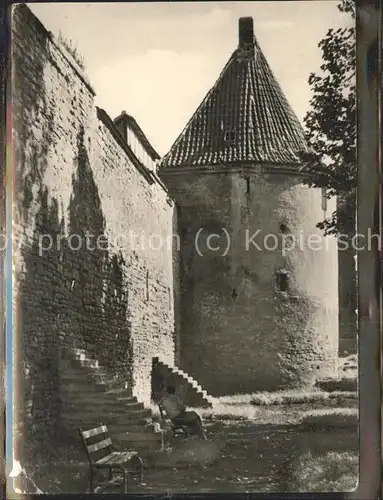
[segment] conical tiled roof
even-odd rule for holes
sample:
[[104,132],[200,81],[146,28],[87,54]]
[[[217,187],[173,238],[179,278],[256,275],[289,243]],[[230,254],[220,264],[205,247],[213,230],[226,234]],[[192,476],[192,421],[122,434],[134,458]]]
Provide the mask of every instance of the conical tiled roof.
[[161,162],[161,167],[194,166],[207,166],[250,163],[280,165],[300,165],[300,154],[308,151],[302,128],[270,68],[253,34],[253,22],[251,18],[240,18],[239,46],[232,55],[218,79],[167,154]]

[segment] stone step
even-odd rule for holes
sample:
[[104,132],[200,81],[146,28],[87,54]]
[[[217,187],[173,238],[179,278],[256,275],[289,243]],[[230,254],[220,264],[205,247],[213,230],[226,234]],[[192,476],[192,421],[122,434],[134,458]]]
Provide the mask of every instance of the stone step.
[[213,398],[212,397],[208,395],[206,390],[202,390],[200,393],[203,398],[207,400],[205,401],[212,402],[213,400]]
[[90,359],[89,352],[91,351],[82,348],[72,347],[68,348],[66,348],[65,351],[64,351],[67,356],[82,357],[86,359]]
[[[60,394],[60,399],[63,405],[70,407],[74,409],[85,408],[85,412],[104,412],[111,413],[109,412],[125,413],[123,414],[146,410],[145,406],[141,403],[135,402],[113,401],[112,398],[100,398],[96,397],[99,393],[91,395],[86,398],[80,395],[78,398],[78,394],[68,393],[61,391]],[[82,404],[78,404],[80,400]]]
[[72,415],[75,420],[86,421],[91,420],[91,421],[95,420],[99,421],[100,418],[102,418],[109,421],[124,422],[128,423],[140,421],[144,419],[151,418],[151,412],[149,409],[133,410],[128,412],[122,413],[117,413],[113,411],[103,410],[95,412],[84,411],[83,407],[79,408],[79,406],[71,405],[66,405],[63,409],[62,415],[68,417]]
[[71,361],[81,366],[85,366],[93,368],[100,368],[100,365],[98,360],[93,359],[89,358],[86,354],[79,354],[73,353],[68,356],[64,357],[62,357],[61,361]]
[[81,380],[77,380],[77,382],[67,382],[61,385],[65,390],[71,392],[84,394],[101,393],[109,393],[110,389],[105,385],[98,383],[92,383]]
[[[98,390],[94,393],[96,398],[103,398],[106,400],[116,402],[116,401],[123,402],[132,402],[133,400],[138,401],[135,397],[131,395],[130,391],[126,389],[116,389],[108,387],[102,386],[103,390]],[[86,396],[87,394],[92,395],[92,392],[88,390],[83,392],[80,390],[75,393],[83,393],[78,396]],[[89,386],[90,385],[86,386],[93,388],[93,385]],[[96,386],[99,388],[99,385]]]
[[94,420],[95,421],[90,420],[82,421],[84,420],[69,419],[69,415],[67,418],[62,420],[62,427],[68,429],[76,429],[82,428],[83,430],[90,429],[97,427],[102,423],[102,424],[107,426],[109,432],[117,433],[132,432],[143,432],[149,433],[158,432],[159,428],[157,423],[151,423],[133,424],[118,422],[113,422],[115,423],[108,422],[104,419]]
[[146,425],[152,422],[152,418],[144,416],[143,417],[139,416],[133,418],[128,416],[111,414],[105,413],[101,411],[98,413],[82,413],[79,411],[74,411],[67,407],[63,407],[61,415],[63,421],[92,423],[94,422],[115,423],[118,425],[122,424],[125,425]]
[[110,400],[111,398],[114,400],[122,398],[125,401],[133,402],[133,400],[137,401],[137,398],[127,389],[117,389],[113,387],[109,387],[103,384],[99,384],[95,382],[85,382],[81,380],[78,380],[77,383],[72,382],[70,383],[61,384],[61,390],[70,395],[73,391],[77,393],[81,392],[83,397],[85,398],[92,395],[92,390],[95,386],[97,388],[96,393],[100,398],[100,391],[104,393],[104,396]]
[[76,393],[80,399],[80,395],[87,395],[98,394],[102,393],[104,398],[131,398],[132,396],[128,389],[114,388],[109,387],[103,384],[97,383],[91,383],[80,380],[76,382],[68,382],[64,385],[62,385],[63,390],[67,392]]
[[79,355],[85,355],[86,357],[87,353],[86,350],[80,348],[74,347],[62,347],[60,350],[62,359],[63,358],[72,357]]
[[78,402],[67,400],[62,399],[63,408],[67,409],[69,411],[80,411],[85,414],[108,414],[112,415],[143,416],[150,416],[151,414],[150,410],[145,408],[142,403],[136,403],[128,405],[120,404],[111,405],[113,404],[103,405],[101,401],[98,404],[94,404],[94,402],[86,402],[82,401],[80,406]]
[[105,377],[103,377],[95,373],[77,372],[70,373],[67,371],[61,371],[60,378],[63,384],[73,384],[79,382],[91,384],[95,383],[100,385],[104,385],[106,387],[111,387],[116,386],[114,382],[109,380]]
[[110,380],[115,383],[108,372],[103,368],[99,366],[93,366],[92,362],[83,362],[74,358],[69,360],[61,360],[61,369],[63,372],[72,373],[75,375],[82,375],[84,374],[91,375],[105,379],[109,381]]
[[78,370],[85,370],[91,373],[96,373],[107,380],[110,380],[110,376],[103,366],[102,367],[97,359],[92,359],[87,351],[83,349],[69,348],[63,348],[60,361],[61,365],[71,367]]
[[104,367],[100,365],[99,361],[92,359],[84,357],[71,357],[67,358],[61,359],[61,363],[64,365],[72,366],[76,368],[84,368],[90,370],[96,370],[102,373],[106,374]]
[[129,389],[121,388],[110,388],[106,391],[105,396],[107,397],[111,397],[120,399],[121,398],[128,398],[132,397],[132,395],[129,391]]
[[72,400],[74,404],[78,404],[78,401],[81,400],[81,403],[87,406],[92,405],[96,406],[98,408],[104,406],[109,408],[110,407],[122,409],[123,408],[128,411],[135,409],[145,409],[143,403],[138,402],[136,397],[128,397],[120,399],[109,397],[104,397],[102,393],[92,394],[82,394],[79,400],[77,392],[74,398],[73,392],[60,388],[60,396],[63,401],[67,401],[70,405]]
[[186,375],[186,374],[178,372],[174,372],[173,370],[173,374],[178,375],[182,380],[186,381],[194,388],[198,390],[202,390],[201,386],[191,377]]
[[181,370],[176,368],[172,368],[174,369],[169,369],[170,374],[175,375],[182,379],[182,380],[186,381],[195,388],[203,390],[196,380],[191,377]]
[[70,433],[78,433],[78,429],[88,430],[100,426],[100,423],[106,425],[110,434],[123,436],[126,440],[128,435],[130,440],[135,440],[152,441],[159,440],[164,432],[165,432],[158,423],[154,423],[138,425],[118,423],[109,423],[104,420],[106,419],[92,420],[91,419],[84,421],[80,421],[68,416],[67,418],[63,418],[61,422],[60,428]]
[[190,377],[179,377],[181,380],[181,382],[186,382],[189,386],[189,391],[190,389],[194,390],[195,396],[203,401],[208,404],[211,404],[212,400],[211,399],[208,395],[206,391],[202,389],[202,388],[195,380]]
[[195,387],[197,388],[197,387],[202,389],[201,387],[195,379],[186,373],[182,370],[176,367],[171,367],[165,363],[159,362],[172,374],[178,375],[182,378],[186,380]]
[[106,419],[93,420],[81,421],[74,419],[69,419],[69,417],[62,420],[62,428],[67,429],[77,429],[81,428],[85,430],[93,428],[98,427],[101,423],[107,426],[109,432],[114,434],[119,433],[145,433],[150,434],[158,432],[159,430],[158,424],[153,423],[137,425],[124,423],[115,423],[107,422]]
[[138,402],[137,398],[134,396],[118,396],[120,397],[115,397],[115,400],[121,402],[129,402],[133,400],[136,400],[134,401]]
[[175,383],[181,383],[185,388],[186,399],[189,405],[196,407],[200,406],[205,407],[209,407],[213,406],[213,400],[207,393],[198,383],[198,382],[182,370],[176,366],[171,367],[166,363],[160,360],[159,359],[159,364],[165,371],[168,375],[169,378],[174,377],[175,379]]
[[88,368],[96,370],[100,370],[101,368],[98,361],[94,360],[77,358],[72,361],[78,366],[81,367]]

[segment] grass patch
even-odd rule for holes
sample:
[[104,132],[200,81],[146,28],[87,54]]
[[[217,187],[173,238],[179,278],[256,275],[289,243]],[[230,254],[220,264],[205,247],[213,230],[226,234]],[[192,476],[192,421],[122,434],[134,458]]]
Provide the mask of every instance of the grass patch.
[[226,405],[218,402],[213,408],[207,409],[195,409],[206,423],[223,422],[225,426],[229,425],[233,426],[249,424],[277,426],[296,425],[302,412],[301,408],[281,406],[255,406],[250,404],[236,405]]
[[299,403],[301,404],[310,402],[316,400],[327,398],[327,394],[315,388],[311,391],[288,391],[262,392],[243,395],[239,394],[231,396],[226,396],[218,399],[219,402],[228,405],[238,405],[249,404],[263,406],[290,404]]
[[196,410],[204,420],[220,420],[227,421],[229,420],[234,422],[243,421],[254,421],[258,420],[259,414],[259,410],[251,405],[245,404],[235,406],[226,404],[219,401],[217,401],[213,408],[200,409],[196,409]]
[[293,492],[333,492],[337,491],[344,492],[354,491],[357,486],[359,461],[356,454],[348,452],[339,453],[335,452],[330,452],[321,456],[315,456],[310,452],[300,457],[294,467],[295,471],[293,484],[291,486]]
[[[202,419],[207,420],[219,419],[220,420],[243,421],[255,421],[259,413],[258,409],[246,403],[247,404],[238,405],[237,407],[223,403],[218,399],[212,408],[196,408],[188,407],[188,410],[195,411],[200,415]],[[158,421],[161,417],[157,404],[152,404],[150,408],[153,414],[154,419]]]
[[334,408],[328,407],[309,410],[298,405],[292,405],[288,406],[280,405],[261,406],[249,405],[229,405],[217,404],[213,409],[196,409],[204,421],[225,421],[234,425],[240,422],[252,422],[262,426],[266,424],[278,426],[291,425],[296,425],[328,427],[346,427],[358,425],[358,408]]
[[[318,389],[310,391],[281,391],[271,393],[267,392],[248,394],[240,394],[216,398],[212,408],[187,408],[195,411],[206,421],[222,421],[227,423],[253,422],[258,424],[283,425],[295,425],[300,423],[302,415],[313,414],[313,411],[329,415],[342,411],[342,407],[352,406],[350,411],[355,413],[357,402],[357,393],[341,391],[325,392]],[[155,422],[160,420],[159,410],[156,404],[152,402],[151,408]],[[319,410],[311,410],[310,405],[316,405]]]
[[240,394],[218,398],[215,406],[234,406],[245,405],[266,406],[307,404],[312,403],[324,403],[335,402],[341,405],[343,403],[345,404],[347,399],[357,399],[357,394],[353,391],[340,391],[326,392],[314,387],[311,391],[287,391],[263,392],[248,394]]
[[319,391],[305,392],[294,392],[264,393],[254,394],[250,404],[259,406],[270,405],[283,405],[306,404],[317,402],[318,403],[322,402],[325,403],[335,401],[339,404],[342,404],[347,399],[357,399],[357,393],[350,391],[346,392],[340,391],[335,391],[331,393],[317,390]]
[[306,426],[319,427],[325,428],[328,427],[333,427],[346,428],[358,425],[358,409],[347,408],[341,409],[335,408],[337,409],[318,409],[304,412],[300,419],[300,423]]

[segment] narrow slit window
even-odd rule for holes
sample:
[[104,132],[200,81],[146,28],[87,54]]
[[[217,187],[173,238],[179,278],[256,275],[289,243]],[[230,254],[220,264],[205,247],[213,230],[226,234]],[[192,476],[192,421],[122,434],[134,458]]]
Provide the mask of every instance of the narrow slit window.
[[146,274],[146,301],[149,301],[149,271],[147,271]]
[[289,287],[289,275],[287,271],[285,270],[279,270],[276,274],[276,284],[279,291],[284,292],[288,291]]
[[246,180],[246,194],[249,195],[250,195],[250,188],[251,186],[250,181],[250,177],[247,177]]

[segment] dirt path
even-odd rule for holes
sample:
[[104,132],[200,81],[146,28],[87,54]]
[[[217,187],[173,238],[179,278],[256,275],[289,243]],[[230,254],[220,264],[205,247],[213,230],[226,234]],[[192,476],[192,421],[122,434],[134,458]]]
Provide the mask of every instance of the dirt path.
[[[211,466],[167,469],[158,469],[152,468],[145,471],[144,485],[132,484],[130,491],[136,493],[155,493],[174,492],[185,493],[236,492],[240,493],[263,492],[285,492],[292,488],[294,471],[299,458],[309,451],[315,455],[320,455],[332,451],[350,451],[356,454],[356,441],[352,433],[326,432],[299,433],[294,426],[261,425],[253,422],[213,421],[207,424],[208,437],[221,448],[220,458]],[[45,465],[41,462],[35,481],[43,491],[51,493],[83,493],[87,490],[88,467],[82,455],[72,456],[72,463],[67,462],[67,467],[58,466],[51,462]],[[104,492],[113,493],[121,493],[121,485],[111,485]]]

